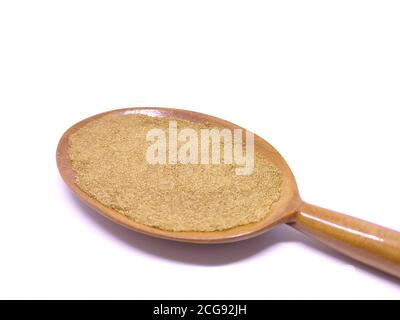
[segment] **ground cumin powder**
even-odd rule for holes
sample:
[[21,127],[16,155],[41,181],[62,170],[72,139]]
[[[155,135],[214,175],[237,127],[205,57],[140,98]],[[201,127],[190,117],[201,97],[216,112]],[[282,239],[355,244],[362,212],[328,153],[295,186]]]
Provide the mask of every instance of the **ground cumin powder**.
[[[167,130],[170,118],[151,117],[144,115],[132,114],[130,115],[108,115],[89,123],[70,136],[68,153],[76,176],[76,184],[85,192],[106,206],[142,224],[170,231],[213,231],[222,230],[259,221],[268,214],[272,205],[280,198],[281,175],[278,168],[261,157],[256,150],[253,174],[246,176],[235,175],[235,164],[191,164],[149,164],[145,155],[150,142],[146,140],[146,133],[155,127]],[[207,124],[200,124],[174,118],[180,128],[192,128],[196,130],[207,127]]]

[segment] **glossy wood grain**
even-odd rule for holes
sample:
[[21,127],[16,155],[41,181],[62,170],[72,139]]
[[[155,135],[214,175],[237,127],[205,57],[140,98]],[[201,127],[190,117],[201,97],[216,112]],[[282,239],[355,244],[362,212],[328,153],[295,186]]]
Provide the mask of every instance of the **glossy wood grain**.
[[217,127],[233,129],[240,127],[227,121],[207,115],[185,110],[147,107],[145,108],[132,108],[115,110],[93,116],[74,125],[66,131],[60,140],[57,150],[57,163],[61,176],[72,191],[84,202],[98,211],[102,215],[123,226],[145,234],[171,240],[196,243],[220,243],[237,241],[246,239],[256,236],[281,223],[287,223],[300,231],[317,239],[345,254],[369,265],[396,276],[400,278],[400,233],[395,231],[351,217],[305,203],[300,198],[295,179],[290,169],[280,154],[266,141],[255,135],[255,149],[268,160],[276,165],[281,171],[283,180],[281,188],[281,197],[272,207],[271,212],[267,214],[262,221],[222,231],[208,232],[176,232],[166,231],[140,224],[107,207],[81,190],[75,183],[75,176],[68,155],[68,140],[70,135],[89,122],[108,114],[116,114],[123,116],[130,114],[145,114],[158,117],[173,117],[198,122],[206,122]]
[[396,231],[346,215],[305,203],[304,203],[300,212],[297,213],[290,225],[302,232],[322,242],[346,255],[364,263],[396,276],[400,278],[400,233]]

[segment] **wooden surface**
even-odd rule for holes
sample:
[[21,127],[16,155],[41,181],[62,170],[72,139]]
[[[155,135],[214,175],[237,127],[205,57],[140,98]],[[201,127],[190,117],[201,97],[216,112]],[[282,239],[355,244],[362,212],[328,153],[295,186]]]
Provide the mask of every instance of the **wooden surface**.
[[75,176],[68,155],[68,137],[75,131],[89,122],[110,113],[123,115],[135,113],[145,114],[153,116],[180,118],[196,122],[207,122],[219,127],[234,129],[240,127],[224,120],[207,115],[190,111],[176,109],[156,108],[147,107],[149,108],[132,108],[115,110],[96,115],[86,119],[74,125],[66,131],[60,140],[57,150],[57,164],[61,175],[65,182],[74,193],[84,202],[95,209],[101,214],[115,222],[134,230],[142,233],[166,239],[186,242],[203,243],[216,243],[231,242],[245,239],[253,237],[280,223],[290,220],[300,205],[297,186],[292,173],[285,161],[277,151],[266,141],[255,135],[255,149],[261,154],[267,158],[279,168],[283,177],[280,200],[273,205],[272,210],[265,219],[259,222],[222,231],[208,232],[175,232],[162,230],[137,223],[135,221],[124,216],[112,209],[105,206],[95,199],[91,197],[81,190],[75,183]]
[[400,277],[400,233],[396,231],[374,224],[346,215],[305,203],[300,212],[295,215],[295,219],[289,224],[300,231],[322,242],[346,255],[364,263],[386,272],[395,276]]
[[246,239],[256,236],[281,223],[287,223],[304,233],[317,239],[348,256],[400,278],[400,233],[392,230],[345,215],[304,203],[300,198],[294,176],[282,156],[266,141],[255,135],[255,146],[256,150],[279,168],[283,179],[280,200],[273,205],[272,210],[262,221],[222,231],[208,232],[176,232],[166,231],[140,224],[105,206],[81,190],[75,183],[75,176],[68,155],[68,139],[71,134],[90,121],[110,113],[123,115],[136,113],[154,116],[179,118],[197,122],[207,122],[219,127],[234,129],[240,127],[224,120],[203,114],[184,110],[146,107],[148,108],[132,108],[115,110],[93,116],[76,124],[66,131],[60,140],[57,150],[57,163],[61,176],[72,191],[84,202],[106,217],[123,226],[148,235],[171,240],[195,243],[217,243],[232,242]]

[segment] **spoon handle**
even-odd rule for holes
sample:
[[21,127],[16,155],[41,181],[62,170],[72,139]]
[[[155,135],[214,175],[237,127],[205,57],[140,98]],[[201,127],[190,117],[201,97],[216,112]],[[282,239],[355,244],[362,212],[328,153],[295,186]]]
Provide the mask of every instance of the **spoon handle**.
[[346,215],[305,203],[300,210],[295,216],[295,220],[289,224],[305,234],[317,239],[340,252],[355,259],[380,270],[400,278],[400,232],[371,223]]

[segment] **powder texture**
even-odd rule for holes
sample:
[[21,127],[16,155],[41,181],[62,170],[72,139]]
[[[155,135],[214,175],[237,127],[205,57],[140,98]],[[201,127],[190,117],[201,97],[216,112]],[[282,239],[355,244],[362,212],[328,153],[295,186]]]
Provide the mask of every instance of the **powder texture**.
[[[259,221],[269,214],[272,204],[280,198],[281,174],[277,167],[255,152],[255,161],[253,174],[246,176],[235,175],[236,164],[188,164],[149,164],[146,158],[146,149],[153,143],[146,140],[146,133],[153,128],[162,128],[167,132],[170,118],[152,117],[144,115],[132,114],[130,115],[108,115],[90,122],[70,136],[68,153],[76,176],[76,183],[83,191],[103,204],[132,219],[139,223],[168,231],[212,231],[223,230]],[[177,121],[178,129],[191,128],[198,130],[211,127],[206,124],[201,124],[179,119],[171,119]]]

